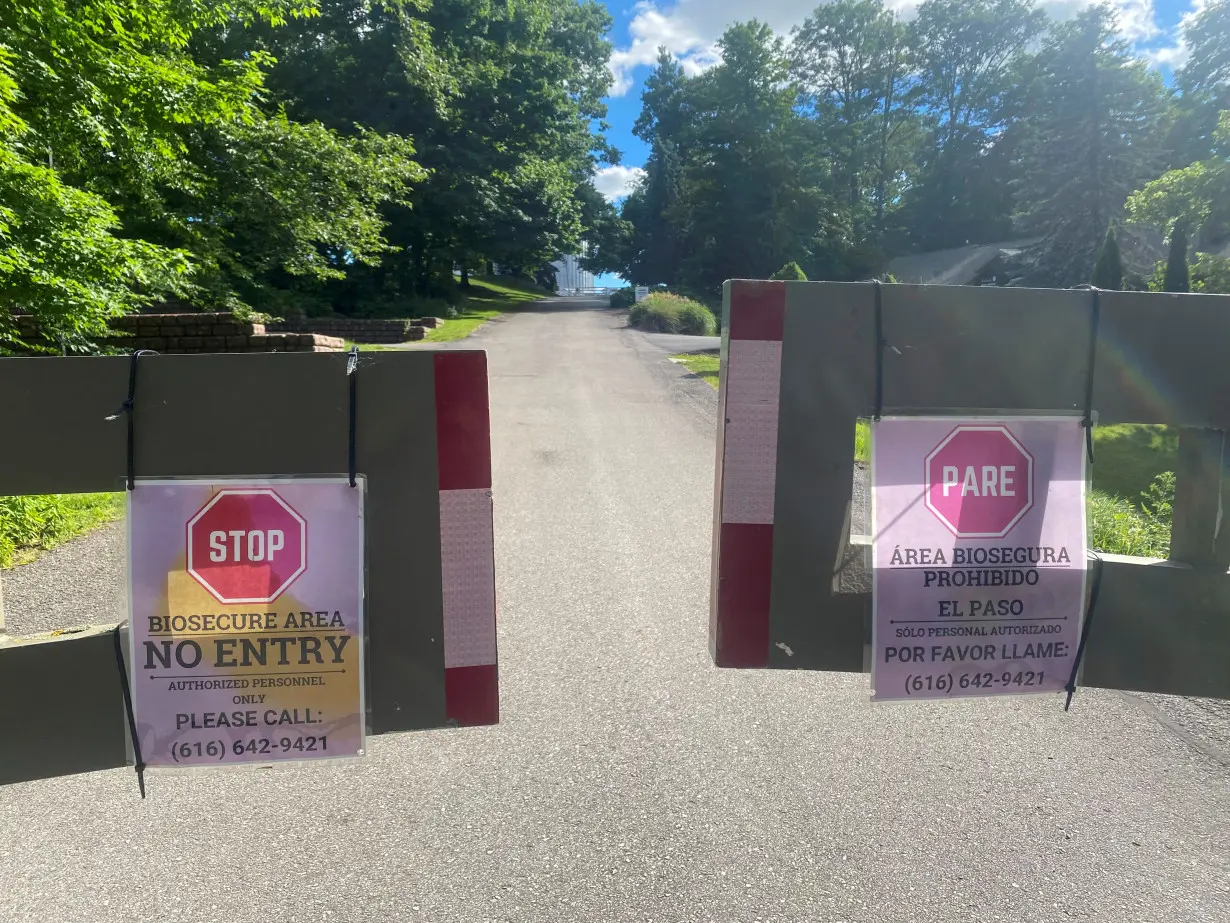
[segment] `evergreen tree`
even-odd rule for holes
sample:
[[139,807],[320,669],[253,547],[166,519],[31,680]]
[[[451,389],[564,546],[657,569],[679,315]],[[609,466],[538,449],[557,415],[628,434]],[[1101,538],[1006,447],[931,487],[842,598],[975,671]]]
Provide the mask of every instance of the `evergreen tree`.
[[637,226],[636,251],[632,256],[627,279],[634,284],[664,285],[678,285],[684,242],[681,221],[681,165],[674,144],[668,140],[655,138],[651,155],[646,165],[646,174],[642,189],[640,220]]
[[769,277],[771,280],[782,281],[808,281],[808,278],[797,262],[792,261],[787,263]]
[[1124,274],[1120,251],[1115,230],[1113,224],[1107,231],[1101,249],[1098,254],[1090,281],[1093,286],[1100,289],[1115,290],[1121,290]]
[[918,64],[918,89],[930,128],[929,143],[919,150],[920,181],[907,193],[904,218],[910,243],[924,249],[937,249],[1004,238],[1011,233],[1011,186],[1007,179],[1011,161],[997,155],[1008,114],[1004,100],[1015,84],[1022,56],[1044,30],[1045,16],[1033,6],[1033,0],[927,0],[920,6],[910,34]]
[[1028,92],[1033,101],[1020,128],[1022,223],[1025,230],[1042,238],[1037,261],[1027,279],[1031,284],[1069,287],[1087,280],[1103,230],[1120,215],[1128,194],[1158,173],[1167,108],[1167,94],[1160,78],[1117,37],[1114,13],[1109,7],[1094,7],[1079,14],[1073,21],[1057,26],[1040,54],[1037,76]]
[[1185,230],[1181,224],[1176,224],[1172,231],[1163,285],[1163,291],[1177,293],[1190,291],[1189,271],[1187,257],[1187,238]]

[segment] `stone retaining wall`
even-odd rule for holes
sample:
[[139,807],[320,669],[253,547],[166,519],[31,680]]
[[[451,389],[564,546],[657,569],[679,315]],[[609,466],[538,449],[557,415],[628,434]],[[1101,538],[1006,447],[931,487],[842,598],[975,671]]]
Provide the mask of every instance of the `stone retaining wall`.
[[437,318],[411,319],[368,319],[337,317],[302,317],[288,319],[269,326],[269,332],[299,332],[346,338],[358,342],[383,344],[422,340],[425,336],[427,327],[437,327],[439,322]]
[[[243,322],[230,313],[202,313],[187,314],[136,314],[111,319],[110,325],[119,335],[105,339],[106,345],[129,350],[147,349],[166,354],[260,352],[324,352],[341,351],[346,347],[342,338],[319,335],[307,332],[269,332],[264,324]],[[38,331],[32,317],[17,317],[18,330],[23,339],[34,340],[38,338]]]

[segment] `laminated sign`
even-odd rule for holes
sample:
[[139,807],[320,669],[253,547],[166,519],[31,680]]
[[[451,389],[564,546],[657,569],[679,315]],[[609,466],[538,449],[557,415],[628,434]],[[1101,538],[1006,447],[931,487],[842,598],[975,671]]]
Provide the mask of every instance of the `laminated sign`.
[[363,665],[363,480],[353,489],[345,478],[253,480],[139,480],[127,496],[131,656],[130,677],[141,758],[151,767],[219,765],[362,756],[365,732]]
[[903,417],[881,419],[872,430],[873,550],[873,699],[880,700],[1033,693],[1063,690],[1069,680],[1082,628],[1086,573],[1085,434],[1079,417],[951,418]]

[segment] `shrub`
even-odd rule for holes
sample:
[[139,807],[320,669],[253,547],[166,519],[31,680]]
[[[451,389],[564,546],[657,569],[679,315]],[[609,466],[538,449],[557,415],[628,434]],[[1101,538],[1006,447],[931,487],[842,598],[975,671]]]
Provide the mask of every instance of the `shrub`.
[[771,280],[786,281],[808,281],[808,278],[796,261],[791,261],[784,265],[770,277]]
[[22,560],[30,552],[51,548],[122,515],[124,499],[123,493],[0,497],[0,567],[7,567]]
[[1090,548],[1107,553],[1148,557],[1166,558],[1169,554],[1170,536],[1175,479],[1173,472],[1164,472],[1156,477],[1148,489],[1142,494],[1138,505],[1118,497],[1095,491],[1090,495]]
[[610,307],[617,310],[630,309],[635,303],[635,289],[630,287],[614,291],[610,297]]
[[717,325],[713,313],[703,305],[681,296],[658,292],[650,295],[643,301],[632,306],[629,317],[630,326],[649,331],[695,335],[714,335]]

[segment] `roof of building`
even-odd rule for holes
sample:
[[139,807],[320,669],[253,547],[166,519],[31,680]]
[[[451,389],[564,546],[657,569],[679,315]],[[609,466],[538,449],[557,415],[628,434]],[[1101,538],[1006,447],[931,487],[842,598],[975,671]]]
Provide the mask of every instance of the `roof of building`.
[[1033,238],[1005,242],[970,245],[958,248],[907,255],[895,258],[889,263],[889,270],[898,282],[959,285],[971,283],[981,270],[998,258],[1016,256],[1024,249],[1036,242]]

